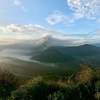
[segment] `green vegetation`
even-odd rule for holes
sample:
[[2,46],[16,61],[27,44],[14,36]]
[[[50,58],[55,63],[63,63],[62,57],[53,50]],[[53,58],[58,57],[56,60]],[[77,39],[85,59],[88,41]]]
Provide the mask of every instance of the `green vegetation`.
[[94,56],[100,54],[100,47],[92,46],[94,45],[84,44],[86,45],[77,46],[67,47],[63,47],[57,48],[59,47],[55,47],[53,48],[63,53],[64,54],[70,54],[74,56],[78,56],[81,57],[79,56],[83,57],[86,56],[84,57],[89,56]]
[[[54,64],[46,63],[44,64],[31,62],[19,60],[18,59],[14,59],[10,62],[0,63],[0,68],[4,69],[8,69],[12,72],[18,77],[22,79],[31,79],[33,77],[37,76],[38,74],[44,77],[46,78],[44,79],[49,79],[53,78],[51,79],[56,78],[54,79],[58,78],[55,76],[57,75],[65,77],[70,75],[74,73],[80,68],[78,63],[77,66],[78,67],[73,67],[77,65],[74,64],[74,66],[73,63],[67,62],[69,63],[65,62],[67,63],[62,62],[64,63],[58,63]],[[67,65],[68,63],[68,67]],[[71,66],[72,64],[73,66]]]
[[66,66],[70,68],[70,67],[79,68],[79,66],[78,66],[82,58],[83,59],[88,63],[88,66],[89,64],[92,68],[93,67],[97,65],[100,66],[100,47],[92,46],[94,45],[84,44],[86,45],[76,46],[69,47],[57,46],[51,47],[46,50],[45,50],[39,54],[36,54],[38,55],[32,57],[33,60],[36,60],[41,62],[52,63],[56,64],[61,67],[62,67]]
[[67,77],[64,80],[63,77],[59,77],[59,79],[53,80],[52,80],[48,78],[48,80],[41,76],[38,76],[31,79],[23,83],[21,79],[17,79],[10,71],[4,70],[0,70],[0,100],[100,100],[100,68],[96,69],[92,69],[85,64],[86,65],[81,65],[81,67],[82,69],[78,72],[77,73]]
[[19,79],[18,79],[8,70],[0,70],[0,100],[3,100],[1,99],[6,100],[6,97],[10,96],[12,91],[16,90],[20,84]]

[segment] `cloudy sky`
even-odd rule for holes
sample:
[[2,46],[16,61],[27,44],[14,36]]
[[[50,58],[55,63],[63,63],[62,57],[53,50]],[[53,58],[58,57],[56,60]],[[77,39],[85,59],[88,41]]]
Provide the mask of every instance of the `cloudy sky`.
[[13,39],[37,39],[45,35],[49,35],[53,37],[54,38],[62,40],[71,40],[71,39],[76,40],[78,40],[73,42],[88,42],[92,41],[99,42],[100,38],[100,0],[0,0],[0,40],[9,40],[9,41]]

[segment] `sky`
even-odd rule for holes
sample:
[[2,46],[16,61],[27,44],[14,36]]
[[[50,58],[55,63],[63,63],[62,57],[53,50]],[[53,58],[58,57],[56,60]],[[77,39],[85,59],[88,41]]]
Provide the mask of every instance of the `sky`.
[[74,42],[94,43],[98,43],[100,39],[100,0],[1,0],[3,1],[0,0],[0,40],[7,41],[5,40],[10,41],[14,39],[37,39],[44,36],[50,37],[61,40],[75,40]]

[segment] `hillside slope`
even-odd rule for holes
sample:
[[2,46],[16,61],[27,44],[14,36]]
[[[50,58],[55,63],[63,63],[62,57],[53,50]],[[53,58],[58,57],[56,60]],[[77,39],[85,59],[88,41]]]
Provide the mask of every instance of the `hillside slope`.
[[65,55],[60,52],[57,50],[50,48],[49,48],[40,54],[34,57],[32,57],[32,59],[37,60],[43,62],[47,62],[51,63],[56,62],[66,62],[70,60],[75,59],[73,57],[69,55]]
[[76,56],[92,56],[100,54],[100,48],[92,45],[86,44],[84,45],[79,46],[67,47],[52,47],[57,50],[58,50],[64,54],[70,54]]

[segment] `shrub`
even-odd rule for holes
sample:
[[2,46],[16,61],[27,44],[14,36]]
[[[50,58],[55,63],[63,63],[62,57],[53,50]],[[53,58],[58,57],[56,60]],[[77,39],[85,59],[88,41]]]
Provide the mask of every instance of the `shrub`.
[[63,93],[59,91],[58,92],[54,92],[54,93],[49,95],[48,98],[48,100],[65,100],[65,97]]
[[96,100],[100,100],[100,92],[97,92],[95,95]]
[[95,94],[95,98],[98,100],[100,100],[100,81],[97,81],[95,84],[95,89],[96,93]]
[[18,86],[19,85],[18,80],[9,70],[1,70],[0,68],[0,100],[2,98],[6,98],[11,95],[11,91],[15,90]]
[[25,85],[21,86],[15,91],[12,92],[12,96],[11,96],[10,100],[100,100],[100,71],[98,70],[94,70],[89,67],[86,65],[82,65],[82,70],[76,74],[77,75],[72,78],[68,78],[66,81],[62,82],[61,80],[59,81],[54,81],[50,80],[46,81],[41,78],[43,77],[39,77],[41,76],[32,79]]
[[82,68],[81,71],[80,71],[76,74],[75,81],[85,83],[89,83],[90,82],[93,77],[94,79],[95,74],[94,70],[93,70],[89,67],[86,65],[81,65]]
[[45,81],[40,77],[36,78],[34,78],[28,82],[25,86],[22,87],[24,88],[20,88],[16,91],[12,93],[12,98],[11,96],[12,100],[48,100],[48,96],[53,93],[58,91],[64,87],[58,83],[60,82],[56,82],[52,81],[53,82],[49,81]]

